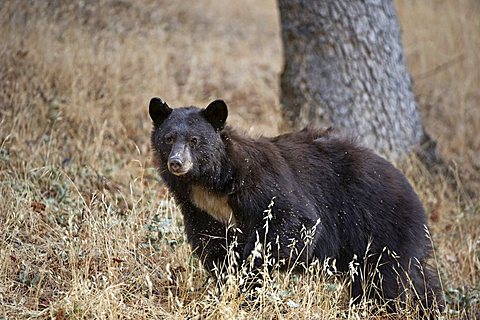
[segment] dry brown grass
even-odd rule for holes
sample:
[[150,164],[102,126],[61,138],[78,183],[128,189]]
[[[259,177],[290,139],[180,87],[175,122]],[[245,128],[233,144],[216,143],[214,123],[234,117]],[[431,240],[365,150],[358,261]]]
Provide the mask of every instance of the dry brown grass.
[[[180,215],[160,185],[150,160],[149,145],[150,121],[145,107],[152,96],[159,95],[173,105],[191,104],[204,105],[215,97],[226,98],[231,108],[230,124],[255,133],[275,134],[279,123],[277,78],[281,69],[281,46],[275,1],[237,1],[227,4],[217,1],[86,1],[75,3],[68,1],[6,1],[0,6],[0,319],[33,318],[131,318],[135,319],[204,317],[215,318],[339,318],[362,319],[375,313],[365,305],[353,310],[346,305],[343,282],[315,272],[302,276],[274,275],[274,280],[254,307],[247,307],[232,285],[219,295],[185,242]],[[423,199],[430,217],[438,264],[448,303],[447,319],[480,317],[480,203],[478,199],[480,186],[480,67],[480,4],[476,0],[405,1],[397,2],[409,65],[415,81],[415,89],[428,130],[437,138],[442,152],[458,182],[453,189],[447,178],[430,176],[426,170],[413,163],[405,169]],[[404,319],[416,318],[412,313],[406,313]]]

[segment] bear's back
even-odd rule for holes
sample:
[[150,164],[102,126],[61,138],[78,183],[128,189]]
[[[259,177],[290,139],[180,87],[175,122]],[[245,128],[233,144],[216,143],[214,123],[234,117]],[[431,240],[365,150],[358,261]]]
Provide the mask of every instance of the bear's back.
[[[356,143],[354,139],[346,138],[336,134],[332,129],[320,130],[308,127],[300,131],[282,135],[269,139],[278,149],[281,156],[288,164],[295,180],[300,182],[301,187],[316,203],[319,209],[330,214],[342,227],[340,237],[354,245],[358,243],[359,247],[352,250],[361,252],[371,237],[383,240],[375,250],[382,250],[381,245],[402,251],[398,246],[399,242],[408,247],[413,256],[423,257],[427,246],[423,228],[427,223],[421,202],[405,176],[388,161]],[[403,238],[406,233],[414,235],[406,243]],[[370,231],[358,234],[358,230]]]

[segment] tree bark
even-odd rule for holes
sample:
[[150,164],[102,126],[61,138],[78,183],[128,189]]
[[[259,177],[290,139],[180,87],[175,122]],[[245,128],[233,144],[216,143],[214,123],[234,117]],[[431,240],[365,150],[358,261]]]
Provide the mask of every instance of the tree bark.
[[435,144],[424,130],[412,89],[412,84],[406,66],[401,39],[401,32],[392,0],[279,0],[282,35],[284,50],[284,68],[281,78],[281,100],[283,116],[290,127],[297,128],[310,124],[321,126],[332,126],[359,138],[361,143],[394,161],[398,161],[405,155],[417,150],[421,157],[434,161],[439,159]]

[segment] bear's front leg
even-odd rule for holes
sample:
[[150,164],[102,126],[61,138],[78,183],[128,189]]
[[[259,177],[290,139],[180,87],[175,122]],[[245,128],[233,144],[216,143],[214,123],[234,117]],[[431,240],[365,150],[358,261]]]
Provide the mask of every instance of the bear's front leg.
[[[239,251],[238,247],[232,246],[234,239],[234,229],[226,226],[222,223],[216,220],[207,213],[199,209],[192,204],[187,202],[180,206],[184,219],[185,231],[187,235],[187,239],[193,251],[200,259],[205,269],[217,278],[226,270],[228,264],[233,259],[228,259],[228,254],[234,254],[235,250]],[[240,256],[237,252],[236,256]]]
[[259,286],[263,279],[262,275],[264,272],[269,273],[274,269],[279,269],[284,270],[305,268],[314,256],[314,249],[320,239],[318,230],[319,226],[319,220],[313,214],[309,216],[307,211],[299,211],[295,212],[289,211],[270,210],[264,219],[262,225],[257,227],[249,235],[245,244],[242,255],[242,260],[248,271],[248,276],[245,283],[247,287],[255,288]]

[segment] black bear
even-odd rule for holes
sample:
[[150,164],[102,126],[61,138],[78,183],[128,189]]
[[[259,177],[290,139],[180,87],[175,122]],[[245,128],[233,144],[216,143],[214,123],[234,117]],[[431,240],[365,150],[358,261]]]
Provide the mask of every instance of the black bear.
[[[154,158],[163,179],[181,209],[188,241],[195,253],[199,255],[208,271],[224,263],[226,254],[227,225],[235,226],[238,244],[235,248],[240,264],[248,260],[257,268],[263,264],[262,257],[250,258],[257,239],[264,239],[271,244],[277,244],[272,253],[276,262],[295,261],[307,264],[314,260],[335,259],[337,271],[349,271],[354,260],[365,273],[354,275],[351,287],[352,296],[357,302],[361,296],[389,301],[395,298],[405,302],[407,294],[428,309],[436,302],[440,306],[442,301],[438,275],[426,262],[431,251],[431,243],[426,234],[427,222],[422,204],[404,175],[389,162],[353,141],[326,130],[321,130],[308,127],[298,132],[285,134],[272,138],[262,137],[255,139],[246,137],[225,125],[228,113],[226,104],[221,100],[212,101],[204,110],[196,107],[171,108],[158,97],[150,100],[149,113],[153,121],[151,140]],[[370,281],[377,290],[365,291],[361,277]],[[266,208],[270,216],[268,229],[264,227]]]

